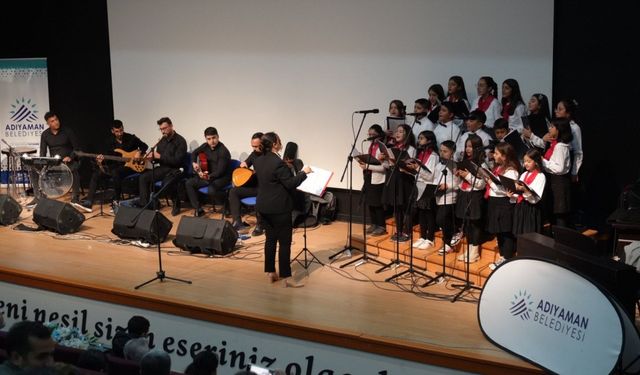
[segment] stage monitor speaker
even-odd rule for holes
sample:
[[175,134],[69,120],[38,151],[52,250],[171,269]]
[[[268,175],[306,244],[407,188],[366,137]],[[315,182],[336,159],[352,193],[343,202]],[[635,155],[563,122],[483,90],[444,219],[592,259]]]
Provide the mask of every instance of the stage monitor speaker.
[[18,202],[10,196],[5,194],[0,194],[0,225],[9,225],[15,223],[18,219],[22,211],[22,208]]
[[120,238],[133,239],[138,239],[153,244],[164,241],[172,227],[173,223],[163,215],[158,212],[156,221],[156,212],[152,210],[130,207],[121,205],[118,209],[113,224],[112,232]]
[[85,220],[85,216],[67,203],[45,198],[41,198],[33,211],[33,221],[38,225],[61,234],[67,234],[77,232],[82,224]]
[[173,241],[174,245],[182,249],[192,252],[201,252],[210,255],[225,255],[232,252],[238,239],[238,235],[229,222],[225,220],[190,217],[183,216],[179,224],[175,240]]

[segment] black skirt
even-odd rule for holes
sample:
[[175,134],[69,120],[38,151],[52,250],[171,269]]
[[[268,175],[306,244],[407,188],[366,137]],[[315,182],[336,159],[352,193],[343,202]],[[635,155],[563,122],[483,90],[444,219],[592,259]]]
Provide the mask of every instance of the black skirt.
[[487,232],[495,234],[500,233],[511,232],[513,226],[514,204],[510,203],[509,197],[489,197],[486,227]]
[[470,192],[461,191],[458,193],[456,205],[456,217],[457,217],[463,220],[468,212],[468,219],[473,220],[478,220],[483,217],[484,207],[484,190],[474,190]]
[[415,180],[414,177],[402,172],[398,170],[387,172],[386,184],[384,184],[382,201],[385,206],[393,207],[394,203],[399,206],[402,206],[409,203],[411,191]]
[[526,201],[516,204],[514,211],[513,227],[512,231],[515,236],[525,233],[542,233],[542,209],[540,204],[532,204]]
[[382,197],[383,191],[385,184],[371,184],[371,173],[364,173],[364,181],[363,190],[366,206],[378,207],[382,206]]
[[426,194],[423,194],[416,202],[415,204],[417,208],[424,210],[430,210],[435,208],[435,198],[432,196],[428,196],[428,198]]
[[557,175],[549,173],[545,173],[546,179],[546,183],[545,187],[549,189],[543,194],[550,199],[550,211],[554,214],[565,214],[571,212],[571,184],[570,173],[563,175]]

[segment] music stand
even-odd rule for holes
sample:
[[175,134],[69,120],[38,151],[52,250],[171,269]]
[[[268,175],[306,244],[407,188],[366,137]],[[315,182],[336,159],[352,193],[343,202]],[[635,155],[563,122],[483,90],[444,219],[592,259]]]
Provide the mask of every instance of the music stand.
[[[313,262],[317,263],[321,266],[325,266],[307,247],[307,227],[306,223],[308,216],[308,209],[303,218],[303,249],[292,259],[290,263],[297,262],[306,270],[310,267]],[[302,256],[304,259],[304,261],[297,259]]]
[[[470,261],[469,257],[470,253],[470,240],[471,239],[467,238],[466,251],[466,258],[462,260],[466,264],[465,273],[465,277],[464,284],[453,284],[452,287],[461,289],[453,298],[451,302],[453,303],[457,301],[462,295],[462,294],[471,289],[482,290],[482,288],[474,285],[470,280]],[[469,223],[470,208],[472,200],[472,197],[471,197],[465,208],[462,227],[464,231]],[[473,176],[473,181],[471,185],[471,194],[473,194],[473,188],[475,185],[477,179],[477,175],[475,173]],[[477,174],[480,168],[476,169]],[[475,165],[472,161],[471,164]]]
[[[167,276],[162,266],[161,243],[160,237],[159,212],[158,204],[154,204],[154,218],[157,242],[158,262],[158,270],[155,277],[134,287],[136,290],[148,284],[157,280],[163,283],[165,279],[191,284],[191,281]],[[149,200],[132,221],[134,223],[136,222],[142,213],[150,204],[156,200],[158,196],[181,175],[177,174],[171,178],[169,182],[163,185],[158,192],[155,192],[155,163],[153,157],[155,149],[153,147],[151,151],[152,159],[151,166],[152,182],[151,184],[152,188]]]
[[360,250],[353,246],[352,241],[353,212],[352,202],[353,190],[353,153],[356,148],[356,144],[365,119],[368,113],[365,112],[363,116],[357,132],[348,154],[348,157],[340,181],[342,183],[348,168],[349,172],[348,194],[349,210],[348,234],[347,232],[348,242],[342,249],[328,258],[333,259],[339,255],[346,252],[351,253],[352,250]]

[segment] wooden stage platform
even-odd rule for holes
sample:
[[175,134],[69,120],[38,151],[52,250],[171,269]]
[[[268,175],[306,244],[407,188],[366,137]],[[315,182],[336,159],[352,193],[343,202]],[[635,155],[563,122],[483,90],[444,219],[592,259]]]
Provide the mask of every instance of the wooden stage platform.
[[[299,264],[294,265],[294,278],[305,286],[301,288],[285,288],[279,283],[271,284],[263,271],[263,236],[246,240],[234,253],[223,258],[208,258],[179,251],[169,242],[175,234],[179,217],[172,218],[174,225],[168,240],[162,244],[163,267],[169,276],[193,280],[192,285],[169,281],[152,283],[136,291],[133,287],[155,276],[158,256],[155,247],[147,249],[118,243],[118,238],[111,233],[113,216],[89,218],[75,235],[59,236],[52,232],[28,232],[12,230],[15,225],[0,227],[0,280],[7,282],[113,303],[142,308],[211,322],[353,349],[423,363],[466,371],[491,374],[528,374],[542,371],[494,346],[481,333],[477,320],[477,292],[464,296],[463,301],[450,302],[457,289],[452,288],[453,280],[423,288],[418,287],[425,279],[400,278],[396,283],[383,282],[386,278],[407,268],[402,267],[375,274],[379,266],[374,263],[338,268],[350,258],[339,257],[332,263],[328,258],[343,248],[346,243],[347,223],[339,222],[307,230],[308,248],[326,264],[323,268],[314,263],[307,274]],[[296,255],[303,247],[302,230],[295,230],[292,254]],[[32,225],[30,212],[24,209],[21,223]],[[169,209],[161,211],[170,219]],[[354,226],[354,231],[361,231],[361,226]]]

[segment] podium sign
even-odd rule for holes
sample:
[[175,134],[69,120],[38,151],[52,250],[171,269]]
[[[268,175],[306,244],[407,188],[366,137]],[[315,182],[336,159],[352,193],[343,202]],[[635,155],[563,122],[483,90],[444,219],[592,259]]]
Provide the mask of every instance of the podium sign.
[[552,372],[564,374],[604,374],[612,372],[613,368],[638,367],[640,360],[632,363],[640,351],[640,340],[637,330],[615,300],[586,278],[568,269],[543,260],[521,258],[506,262],[493,272],[485,284],[478,307],[479,324],[486,337],[496,345]]

